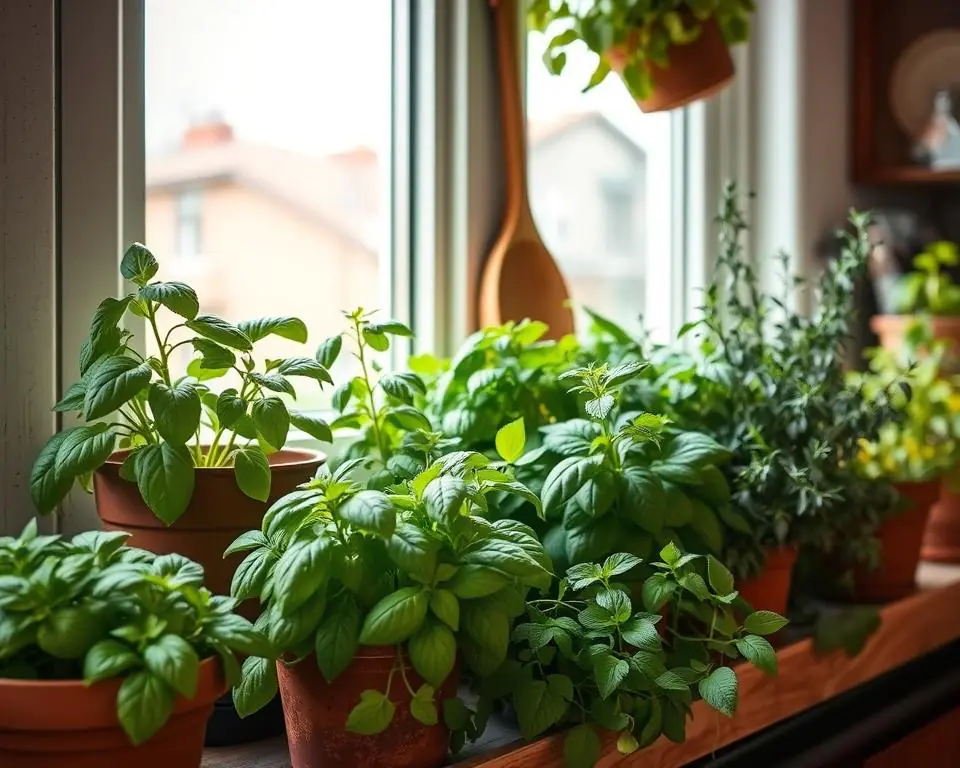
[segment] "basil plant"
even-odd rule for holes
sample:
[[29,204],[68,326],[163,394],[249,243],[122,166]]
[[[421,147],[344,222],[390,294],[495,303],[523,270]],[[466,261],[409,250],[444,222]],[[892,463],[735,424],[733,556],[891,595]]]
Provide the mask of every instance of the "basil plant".
[[126,532],[85,532],[68,541],[56,536],[38,536],[36,520],[30,522],[19,537],[0,537],[0,678],[31,680],[81,680],[89,685],[106,680],[122,678],[116,700],[118,721],[134,745],[146,741],[164,725],[179,697],[195,697],[201,660],[218,656],[229,683],[239,683],[241,669],[236,654],[270,656],[269,642],[249,621],[234,613],[235,599],[213,595],[203,587],[203,569],[197,564],[177,554],[159,555],[125,546]]
[[[134,244],[125,252],[120,267],[121,275],[137,287],[137,292],[100,302],[80,354],[78,381],[69,388],[53,410],[77,414],[84,423],[59,432],[46,443],[35,462],[31,477],[31,496],[41,514],[52,512],[78,480],[89,491],[91,475],[118,450],[127,451],[120,473],[124,479],[136,483],[147,506],[166,524],[172,524],[183,514],[192,497],[196,468],[233,466],[239,488],[245,495],[264,502],[269,496],[271,480],[268,455],[283,448],[291,425],[327,442],[331,440],[330,427],[320,419],[290,409],[279,395],[296,396],[292,376],[321,384],[332,382],[326,367],[310,356],[265,361],[261,369],[253,356],[255,344],[270,334],[304,344],[308,333],[303,321],[293,317],[269,317],[233,324],[216,316],[200,313],[197,293],[185,283],[153,281],[160,265],[144,245]],[[127,314],[144,321],[156,345],[157,353],[145,357],[130,344],[133,334],[120,325]],[[195,351],[185,376],[176,376],[171,365],[172,354],[183,346]],[[233,373],[238,383],[217,393],[211,390],[211,382]],[[174,313],[179,321],[163,334],[157,320],[162,311]]]
[[[548,590],[553,566],[533,531],[524,524],[508,520],[489,522],[480,516],[487,507],[487,495],[496,492],[519,495],[538,505],[537,497],[515,480],[508,464],[473,452],[454,452],[442,456],[412,478],[400,480],[381,490],[367,487],[356,479],[362,459],[347,460],[331,474],[322,474],[274,504],[265,515],[261,530],[244,533],[227,552],[249,551],[233,578],[232,595],[238,599],[256,596],[266,608],[256,624],[268,634],[284,664],[315,663],[329,682],[345,673],[360,646],[397,646],[395,673],[385,677],[382,689],[365,691],[348,716],[347,730],[372,735],[388,728],[396,708],[390,693],[402,685],[412,693],[411,715],[428,726],[439,722],[438,691],[455,669],[459,655],[472,676],[491,675],[506,659],[512,621],[523,612],[530,589]],[[242,684],[233,692],[238,712],[246,716],[274,698],[278,688],[276,664],[264,658],[247,659]],[[459,700],[440,701],[447,725],[474,738],[482,727]],[[498,440],[507,461],[523,453],[523,433],[515,426]],[[423,682],[414,689],[405,658]]]

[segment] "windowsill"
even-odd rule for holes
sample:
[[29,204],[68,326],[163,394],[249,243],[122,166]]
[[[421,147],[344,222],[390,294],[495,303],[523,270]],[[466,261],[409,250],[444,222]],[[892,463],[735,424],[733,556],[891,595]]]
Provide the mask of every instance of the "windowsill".
[[[730,720],[698,702],[693,706],[694,718],[688,723],[686,743],[677,744],[661,738],[641,754],[640,761],[665,768],[684,765],[857,687],[960,637],[960,614],[955,609],[960,599],[960,567],[922,564],[917,576],[922,590],[909,598],[882,607],[883,622],[861,653],[850,659],[839,652],[817,657],[810,639],[801,640],[778,650],[779,676],[771,679],[750,666],[737,670],[742,694],[737,716]],[[552,735],[529,744],[521,743],[515,730],[501,723],[490,723],[482,741],[463,753],[456,764],[468,768],[520,768],[533,765],[543,768],[563,768],[563,734]],[[262,743],[238,747],[207,749],[201,768],[289,768],[290,763],[283,737]],[[616,758],[614,741],[607,740],[604,753]]]

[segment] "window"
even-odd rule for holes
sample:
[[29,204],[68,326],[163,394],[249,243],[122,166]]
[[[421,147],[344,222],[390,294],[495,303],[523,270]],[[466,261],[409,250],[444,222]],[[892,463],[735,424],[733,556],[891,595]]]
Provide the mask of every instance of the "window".
[[[676,254],[676,223],[681,211],[674,199],[683,186],[676,159],[682,146],[677,134],[682,115],[641,113],[618,78],[613,75],[592,91],[581,93],[591,74],[597,58],[585,48],[569,51],[563,76],[553,77],[541,62],[546,43],[552,35],[532,32],[527,37],[527,97],[529,181],[531,206],[545,243],[560,266],[577,309],[576,324],[579,331],[588,327],[589,320],[580,310],[584,305],[638,331],[641,317],[657,338],[669,335],[674,317],[674,267],[683,262]],[[567,215],[561,228],[556,222],[560,204]],[[656,270],[651,262],[651,254],[657,254]]]
[[[145,0],[145,40],[146,241],[161,262],[160,279],[186,281],[198,291],[202,310],[234,321],[278,314],[296,315],[307,324],[311,346],[344,328],[341,311],[361,306],[388,314],[388,193],[390,164],[393,18],[387,0],[322,3],[309,0]],[[304,353],[295,343],[269,336],[256,346],[269,359]],[[322,407],[327,397],[305,383],[298,388],[300,408]],[[342,30],[364,29],[363,55],[357,56],[356,40]],[[342,355],[336,379],[350,374],[351,355]]]

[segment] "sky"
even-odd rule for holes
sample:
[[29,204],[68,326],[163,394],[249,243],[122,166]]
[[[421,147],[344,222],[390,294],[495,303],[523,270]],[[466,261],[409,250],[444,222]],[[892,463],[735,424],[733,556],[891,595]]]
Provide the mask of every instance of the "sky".
[[[176,142],[191,118],[218,111],[242,138],[311,153],[324,154],[366,145],[385,153],[389,140],[391,65],[391,0],[146,0],[146,113],[148,151],[157,151]],[[599,109],[642,146],[661,147],[669,129],[667,116],[643,116],[615,76],[587,95],[579,93],[589,78],[595,59],[585,50],[571,57],[562,77],[548,74],[540,59],[545,40],[537,33],[530,38],[527,116],[532,120],[550,119],[572,111]]]

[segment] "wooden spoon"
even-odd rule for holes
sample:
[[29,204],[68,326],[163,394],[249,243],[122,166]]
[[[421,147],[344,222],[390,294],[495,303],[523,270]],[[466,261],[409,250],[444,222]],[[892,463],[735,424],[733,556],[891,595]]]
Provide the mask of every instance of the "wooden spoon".
[[516,0],[490,0],[495,9],[504,151],[506,162],[506,205],[500,233],[485,262],[481,278],[479,304],[479,321],[481,326],[496,325],[528,318],[543,321],[550,326],[547,338],[558,338],[574,332],[573,314],[568,305],[569,294],[561,273],[537,231],[529,204],[527,189],[526,142],[526,126],[520,89],[521,75],[518,63]]

